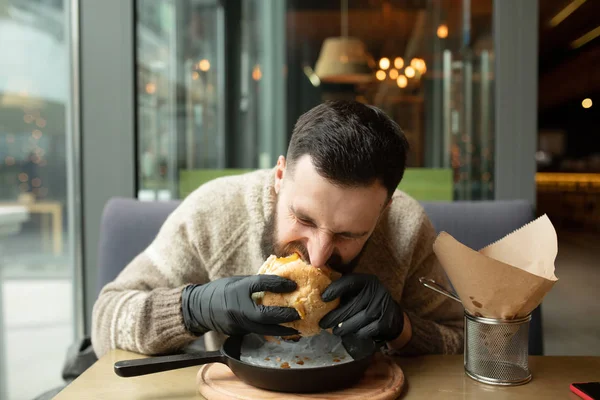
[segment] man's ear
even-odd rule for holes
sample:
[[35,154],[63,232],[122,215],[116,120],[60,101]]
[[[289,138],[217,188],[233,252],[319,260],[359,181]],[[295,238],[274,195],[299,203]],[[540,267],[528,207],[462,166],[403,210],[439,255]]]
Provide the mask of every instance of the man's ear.
[[282,186],[286,171],[286,161],[285,157],[281,155],[282,156],[279,156],[277,161],[275,175],[275,181],[274,188],[276,193],[278,194]]

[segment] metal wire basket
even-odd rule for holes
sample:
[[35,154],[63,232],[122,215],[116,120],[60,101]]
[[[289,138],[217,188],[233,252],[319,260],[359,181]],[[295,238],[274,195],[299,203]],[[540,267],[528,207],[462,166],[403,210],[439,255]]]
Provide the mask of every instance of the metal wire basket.
[[[524,384],[530,381],[532,377],[528,366],[529,350],[529,326],[531,315],[512,320],[494,319],[471,315],[465,309],[464,356],[464,366],[466,374],[479,382],[495,385],[512,386]],[[430,279],[421,276],[420,282],[425,286],[462,304],[460,299],[454,294]]]
[[476,380],[483,383],[508,386],[519,385],[529,382],[532,378],[528,365],[528,343],[529,323],[531,319],[531,315],[519,319],[509,320],[503,320],[479,317],[471,315],[465,312],[465,342],[464,365],[467,375]]

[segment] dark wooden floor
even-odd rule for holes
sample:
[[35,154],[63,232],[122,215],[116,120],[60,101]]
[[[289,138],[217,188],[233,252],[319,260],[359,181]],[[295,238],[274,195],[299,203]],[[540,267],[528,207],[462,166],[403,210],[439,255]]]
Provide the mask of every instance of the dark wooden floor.
[[555,273],[559,280],[545,298],[542,306],[545,350],[546,355],[591,355],[600,356],[600,233],[590,233],[559,231],[559,253],[557,257]]

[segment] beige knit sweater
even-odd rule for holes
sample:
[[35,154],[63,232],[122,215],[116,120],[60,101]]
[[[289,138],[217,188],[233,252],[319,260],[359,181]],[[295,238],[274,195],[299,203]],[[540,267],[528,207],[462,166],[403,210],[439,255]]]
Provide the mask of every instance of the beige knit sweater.
[[[261,241],[275,206],[274,170],[260,170],[243,175],[220,178],[203,185],[187,197],[167,219],[154,241],[124,269],[116,279],[104,287],[93,308],[92,341],[96,355],[101,356],[111,349],[119,348],[145,354],[158,354],[176,351],[196,339],[184,326],[181,310],[181,293],[184,286],[191,283],[204,283],[226,276],[255,274],[264,261]],[[430,277],[443,284],[448,282],[432,250],[435,232],[423,209],[416,201],[400,191],[396,191],[392,203],[379,223],[366,247],[356,271],[376,275],[404,309],[411,321],[413,337],[401,353],[408,354],[439,353],[460,353],[463,347],[463,319],[460,305],[422,286],[417,279],[422,276]]]

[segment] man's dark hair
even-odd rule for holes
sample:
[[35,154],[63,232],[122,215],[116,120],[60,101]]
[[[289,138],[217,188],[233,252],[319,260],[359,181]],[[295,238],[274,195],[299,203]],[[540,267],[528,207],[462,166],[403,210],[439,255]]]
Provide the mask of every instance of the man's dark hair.
[[300,116],[294,128],[287,154],[287,167],[292,173],[296,161],[304,155],[309,155],[315,168],[320,175],[335,184],[345,186],[368,186],[378,180],[387,190],[390,197],[402,179],[405,170],[409,144],[401,128],[381,110],[376,107],[352,101],[331,101],[319,105]]

